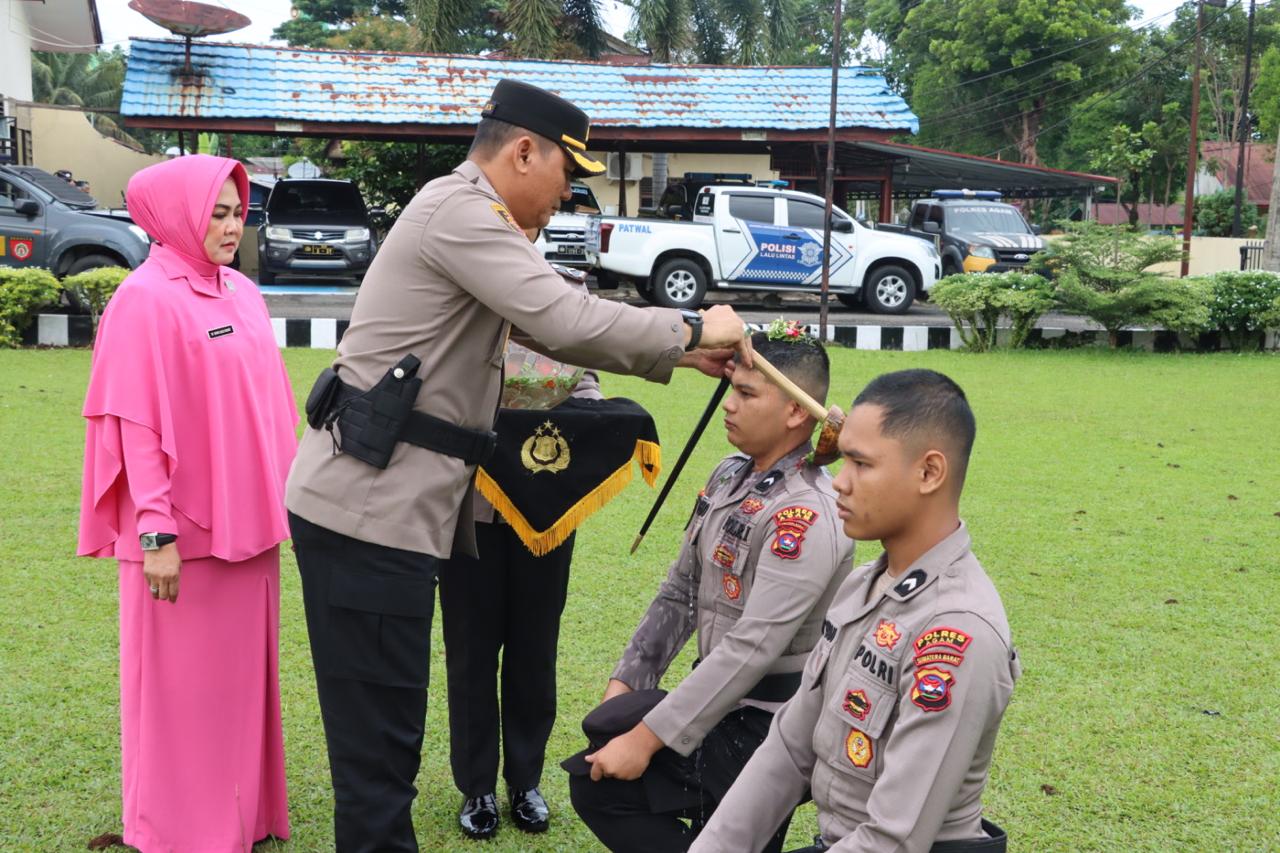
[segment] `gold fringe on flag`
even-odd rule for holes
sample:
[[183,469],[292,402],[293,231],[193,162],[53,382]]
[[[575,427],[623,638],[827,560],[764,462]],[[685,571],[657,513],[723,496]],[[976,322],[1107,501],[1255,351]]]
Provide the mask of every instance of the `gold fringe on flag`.
[[482,467],[476,469],[476,487],[510,526],[526,547],[536,556],[544,556],[560,545],[588,518],[618,495],[632,481],[632,461],[640,465],[642,477],[651,488],[655,485],[661,470],[661,447],[655,443],[638,439],[633,457],[577,502],[546,530],[535,531],[525,517]]

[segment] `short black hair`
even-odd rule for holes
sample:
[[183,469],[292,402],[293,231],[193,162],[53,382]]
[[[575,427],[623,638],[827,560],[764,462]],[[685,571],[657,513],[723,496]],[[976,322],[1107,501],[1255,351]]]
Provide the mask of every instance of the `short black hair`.
[[531,130],[495,118],[482,118],[477,127],[475,135],[468,153],[480,157],[491,157],[510,141],[521,135],[528,135],[537,141],[544,154],[548,148],[557,146],[554,142]]
[[906,442],[919,439],[947,442],[958,454],[958,458],[949,460],[957,473],[957,487],[962,486],[976,434],[976,421],[965,394],[958,384],[944,374],[929,369],[910,369],[884,374],[872,380],[853,401],[854,408],[860,405],[876,405],[884,409],[880,427],[883,435]]
[[829,388],[829,361],[826,351],[816,340],[808,339],[801,341],[770,340],[765,332],[756,332],[751,337],[753,349],[764,357],[784,375],[800,386],[819,402],[825,404]]

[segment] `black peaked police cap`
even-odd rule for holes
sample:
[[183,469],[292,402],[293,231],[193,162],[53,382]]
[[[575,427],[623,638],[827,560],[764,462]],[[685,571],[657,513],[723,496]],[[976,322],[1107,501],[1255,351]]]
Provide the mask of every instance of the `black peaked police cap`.
[[605,166],[586,155],[590,123],[588,115],[565,99],[537,87],[505,78],[498,82],[482,112],[482,118],[492,118],[530,130],[560,145],[575,166],[574,175],[580,177],[599,175],[605,171]]
[[590,775],[591,765],[585,759],[586,755],[593,753],[602,748],[612,739],[634,728],[668,693],[663,689],[646,689],[620,694],[599,705],[585,716],[582,727],[590,746],[561,762],[561,767],[572,775]]

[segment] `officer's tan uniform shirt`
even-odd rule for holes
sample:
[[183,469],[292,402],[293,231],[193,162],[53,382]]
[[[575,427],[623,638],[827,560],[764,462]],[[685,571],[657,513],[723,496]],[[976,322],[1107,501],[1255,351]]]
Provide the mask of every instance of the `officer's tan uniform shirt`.
[[853,542],[841,533],[829,474],[804,460],[812,448],[806,443],[782,459],[767,472],[752,473],[752,459],[737,453],[717,466],[695,507],[682,548],[612,675],[636,690],[654,687],[697,626],[700,664],[645,717],[645,723],[669,748],[688,756],[727,714],[744,703],[774,712],[780,704],[743,698],[765,675],[798,672],[820,636],[823,612],[851,568]]
[[691,848],[691,853],[759,851],[806,789],[811,787],[822,837],[833,851],[927,851],[934,841],[981,838],[981,803],[999,723],[1020,670],[999,596],[970,549],[969,535],[964,525],[920,558],[885,594],[866,602],[868,587],[885,558],[854,570],[835,597],[823,628],[824,635],[807,660],[799,692],[777,713],[769,734]]
[[[683,326],[678,310],[640,309],[577,292],[555,273],[518,228],[478,166],[468,160],[449,175],[430,182],[413,199],[390,232],[364,279],[335,363],[341,379],[360,389],[372,387],[403,355],[414,354],[423,362],[418,373],[424,381],[414,408],[466,428],[491,429],[499,400],[505,342],[513,323],[538,342],[539,349],[566,362],[666,382],[682,354]],[[287,484],[286,503],[291,511],[317,525],[360,540],[441,557],[451,556],[456,531],[463,551],[475,553],[469,490],[475,469],[461,460],[401,442],[383,471],[333,449],[332,437],[322,430],[306,429]]]

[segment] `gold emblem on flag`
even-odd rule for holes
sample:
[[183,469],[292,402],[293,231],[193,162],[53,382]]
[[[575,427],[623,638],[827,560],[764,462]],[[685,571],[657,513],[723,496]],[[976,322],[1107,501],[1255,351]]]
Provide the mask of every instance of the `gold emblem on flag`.
[[555,425],[549,420],[536,428],[535,432],[522,444],[521,459],[525,468],[535,473],[545,471],[557,473],[566,469],[570,463],[570,447]]

